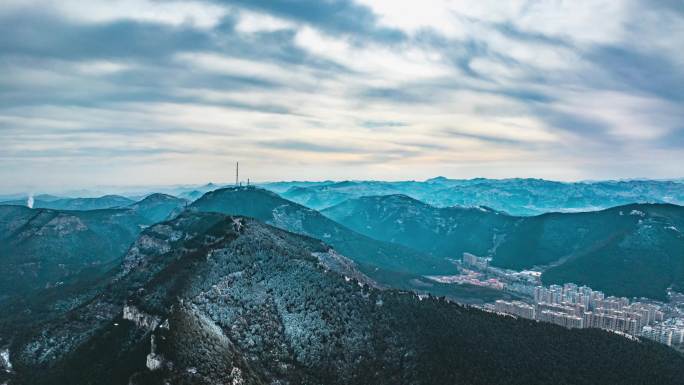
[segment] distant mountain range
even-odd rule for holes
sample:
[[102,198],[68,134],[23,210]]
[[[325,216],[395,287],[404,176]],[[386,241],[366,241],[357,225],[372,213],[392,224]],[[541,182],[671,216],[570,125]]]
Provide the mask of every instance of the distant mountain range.
[[[455,267],[446,258],[459,258],[463,252],[492,257],[495,266],[517,269],[537,267],[545,271],[542,276],[545,283],[573,282],[587,285],[610,294],[664,299],[666,288],[684,288],[684,256],[682,207],[665,204],[640,204],[584,213],[553,213],[537,216],[517,217],[486,207],[436,207],[404,195],[390,195],[353,199],[324,210],[323,214],[260,188],[251,186],[223,188],[210,191],[194,202],[162,194],[152,194],[142,201],[117,209],[86,211],[43,211],[15,206],[0,206],[6,214],[6,223],[13,223],[25,233],[6,231],[0,241],[7,245],[0,252],[6,255],[0,262],[16,273],[7,283],[8,293],[19,290],[30,282],[30,290],[64,284],[68,277],[77,277],[80,272],[101,272],[119,263],[122,254],[142,228],[172,217],[186,210],[249,216],[283,229],[322,240],[355,261],[363,272],[385,286],[449,296],[465,302],[498,299],[502,293],[491,290],[460,285],[441,284],[425,279],[424,275],[447,275],[455,273]],[[436,179],[418,184],[449,184],[450,180]],[[305,189],[324,188],[326,184],[309,184]],[[108,196],[88,202],[103,201],[111,201]],[[206,184],[207,189],[219,186]]]
[[538,179],[481,179],[460,180],[438,177],[421,182],[415,181],[384,182],[380,181],[354,181],[307,184],[293,183],[290,188],[283,191],[287,184],[263,185],[267,189],[271,188],[287,199],[318,210],[330,207],[349,199],[370,196],[401,194],[409,196],[438,207],[458,206],[467,207],[485,206],[514,215],[534,215],[550,212],[572,212],[596,210],[633,203],[663,203],[684,204],[684,184],[676,181],[654,181],[648,180],[563,183]]
[[493,257],[492,265],[513,269],[544,268],[542,278],[545,283],[558,283],[573,282],[587,285],[614,295],[637,296],[665,299],[666,289],[671,286],[679,290],[684,289],[684,207],[668,204],[632,204],[595,212],[575,213],[552,213],[529,217],[516,217],[486,208],[437,208],[403,195],[356,198],[324,210],[323,214],[355,231],[376,239],[396,243],[437,256],[459,258],[463,252]]
[[[485,206],[514,215],[530,216],[550,212],[572,212],[593,211],[633,203],[663,203],[684,204],[684,179],[664,180],[629,180],[573,182],[569,183],[530,178],[494,179],[479,178],[466,180],[437,177],[423,181],[290,181],[263,183],[256,185],[274,192],[289,200],[317,210],[328,208],[346,200],[367,196],[403,194],[438,207],[460,206],[465,207]],[[231,184],[208,183],[201,185],[188,185],[126,188],[112,187],[103,190],[117,195],[96,196],[102,194],[102,189],[95,191],[85,190],[68,192],[66,196],[44,194],[34,195],[34,208],[41,208],[86,210],[126,206],[150,194],[160,192],[191,201],[198,199],[206,193],[217,189],[235,186]],[[0,204],[26,205],[28,196],[24,194],[0,195]]]
[[[412,293],[374,289],[372,281],[356,270],[355,264],[316,239],[286,232],[251,219],[220,214],[188,211],[143,231],[126,254],[120,267],[90,298],[53,319],[39,320],[2,347],[13,364],[10,371],[0,370],[0,381],[15,384],[132,384],[256,384],[488,384],[679,384],[684,356],[652,342],[638,342],[597,330],[570,330],[548,324],[485,313],[431,297],[420,299]],[[237,198],[238,191],[222,191],[204,201],[205,208],[224,194]]]
[[[94,198],[55,198],[48,196],[38,196],[33,198],[33,208],[43,208],[59,210],[92,210],[114,208],[127,206],[136,202],[133,200],[122,196],[114,195],[105,195],[105,196]],[[11,205],[28,206],[29,197],[10,201],[0,202],[0,205]]]

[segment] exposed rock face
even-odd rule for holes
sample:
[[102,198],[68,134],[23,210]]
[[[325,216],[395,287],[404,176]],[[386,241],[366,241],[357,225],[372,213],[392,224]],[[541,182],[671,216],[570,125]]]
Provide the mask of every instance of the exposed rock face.
[[150,352],[146,358],[146,365],[149,370],[154,371],[162,368],[164,364],[164,357],[156,353],[155,335],[153,333],[150,337]]
[[0,350],[0,370],[3,370],[8,373],[12,371],[12,364],[10,360],[10,352],[8,348],[5,348]]
[[234,385],[242,385],[246,382],[245,381],[242,376],[242,372],[239,368],[235,367],[231,370],[230,376],[232,379],[231,384]]
[[149,251],[161,254],[170,251],[170,245],[169,240],[173,240],[173,237],[169,237],[166,235],[172,235],[170,230],[169,230],[163,225],[154,227],[155,232],[149,232],[141,235],[135,242],[123,258],[123,268],[121,274],[122,276],[127,274],[134,268],[146,262],[144,256]]
[[39,236],[43,236],[52,233],[60,237],[68,235],[74,232],[86,231],[88,228],[80,218],[68,215],[60,214],[49,222],[35,234]]
[[129,305],[125,305],[123,309],[123,318],[131,321],[135,323],[138,327],[146,329],[152,331],[157,328],[160,323],[159,317],[148,314],[141,311],[135,306]]

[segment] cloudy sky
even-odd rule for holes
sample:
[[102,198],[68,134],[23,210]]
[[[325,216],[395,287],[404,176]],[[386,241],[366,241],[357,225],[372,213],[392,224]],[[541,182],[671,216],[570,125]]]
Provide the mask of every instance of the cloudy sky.
[[189,183],[231,181],[236,159],[252,180],[327,179],[421,179],[439,175],[454,177],[541,177],[559,180],[643,177],[659,178],[684,177],[684,4],[679,0],[508,1],[456,0],[295,0],[175,1],[153,0],[1,0],[0,13],[0,189],[10,191],[39,187]]

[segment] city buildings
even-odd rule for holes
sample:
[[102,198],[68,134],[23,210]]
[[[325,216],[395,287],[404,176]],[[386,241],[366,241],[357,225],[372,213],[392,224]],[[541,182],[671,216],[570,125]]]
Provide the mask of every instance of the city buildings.
[[484,308],[491,311],[539,321],[552,323],[569,328],[597,328],[612,331],[627,336],[646,338],[684,350],[684,294],[670,293],[675,303],[669,304],[649,300],[633,301],[624,297],[607,296],[602,292],[586,286],[579,286],[573,283],[545,286],[541,284],[541,271],[517,271],[492,267],[490,263],[491,259],[478,257],[465,252],[461,260],[456,262],[461,274],[452,276],[433,276],[428,278],[444,283],[470,284],[508,291],[522,298],[517,301],[498,300],[493,304],[488,304]]
[[501,313],[510,314],[525,318],[531,319],[535,319],[536,312],[535,307],[526,303],[521,301],[517,301],[509,302],[501,300],[497,300],[495,303],[495,311]]
[[491,258],[486,258],[478,257],[472,254],[468,253],[463,253],[462,260],[464,265],[470,267],[474,267],[480,269],[486,270],[488,268]]
[[571,283],[561,285],[552,285],[548,287],[538,286],[533,289],[533,305],[518,300],[510,302],[501,300],[495,302],[493,310],[497,312],[540,321],[552,323],[569,328],[598,328],[646,338],[671,346],[684,344],[684,321],[674,321],[664,322],[664,315],[659,305],[649,303],[635,302],[630,303],[630,299],[609,296],[585,286],[580,287]]

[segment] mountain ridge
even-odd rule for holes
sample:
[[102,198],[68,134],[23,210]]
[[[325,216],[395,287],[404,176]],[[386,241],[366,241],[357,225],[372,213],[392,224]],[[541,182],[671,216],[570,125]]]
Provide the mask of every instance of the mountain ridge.
[[188,206],[189,211],[212,211],[230,215],[242,215],[252,217],[271,225],[296,233],[314,237],[328,243],[342,254],[354,260],[363,272],[382,285],[424,293],[432,293],[436,295],[444,295],[464,303],[481,303],[485,300],[510,299],[515,296],[488,288],[468,285],[449,285],[431,281],[423,276],[446,272],[453,275],[457,270],[454,263],[440,256],[436,256],[394,243],[380,241],[354,231],[324,216],[317,211],[287,200],[272,192],[256,187],[232,187],[212,191]]
[[404,194],[438,207],[460,206],[467,207],[485,206],[514,215],[530,216],[553,211],[567,212],[597,210],[632,203],[667,203],[684,204],[684,184],[674,181],[633,180],[627,181],[561,182],[530,178],[492,179],[480,178],[461,180],[439,177],[421,181],[352,181],[318,184],[320,185],[295,185],[282,193],[282,186],[278,191],[283,197],[312,208],[321,209],[329,208],[346,200],[364,196]]
[[151,196],[128,207],[90,210],[61,210],[37,208],[33,209],[24,206],[0,205],[0,267],[5,273],[5,279],[0,281],[0,303],[12,310],[13,315],[22,318],[30,311],[38,312],[51,307],[49,299],[57,302],[64,301],[75,288],[92,286],[104,275],[119,264],[124,253],[144,228],[172,215],[184,207],[186,202],[170,196]]
[[[381,291],[331,270],[315,253],[330,253],[329,247],[318,240],[290,233],[248,218],[211,213],[184,212],[176,218],[147,228],[135,243],[145,247],[131,247],[126,259],[137,261],[129,271],[112,281],[111,287],[74,310],[13,341],[10,348],[14,372],[0,374],[14,384],[87,383],[109,384],[128,383],[133,385],[174,383],[193,384],[235,383],[248,384],[284,383],[367,384],[442,384],[446,383],[489,384],[567,383],[578,384],[639,384],[647,380],[670,385],[678,381],[684,357],[652,342],[635,342],[597,330],[568,330],[561,327],[481,312],[431,297],[420,299],[413,294],[392,290]],[[154,245],[141,240],[143,236],[158,239]],[[620,365],[621,371],[609,370]]]
[[[410,272],[414,269],[427,273],[434,270],[430,264],[439,264],[446,269],[450,265],[446,262],[431,258],[417,251],[405,249],[400,246],[384,243],[364,236],[348,229],[323,216],[317,211],[284,199],[277,194],[255,187],[221,188],[208,193],[190,205],[189,210],[220,212],[224,214],[249,216],[286,230],[314,237],[330,243],[344,254],[357,258],[358,262],[374,265],[378,263],[378,258],[382,259],[387,265],[402,271]],[[401,260],[394,260],[393,253],[401,259],[424,258],[430,262],[424,263],[419,260],[420,266],[403,266]],[[366,253],[372,253],[373,257],[367,256]]]

